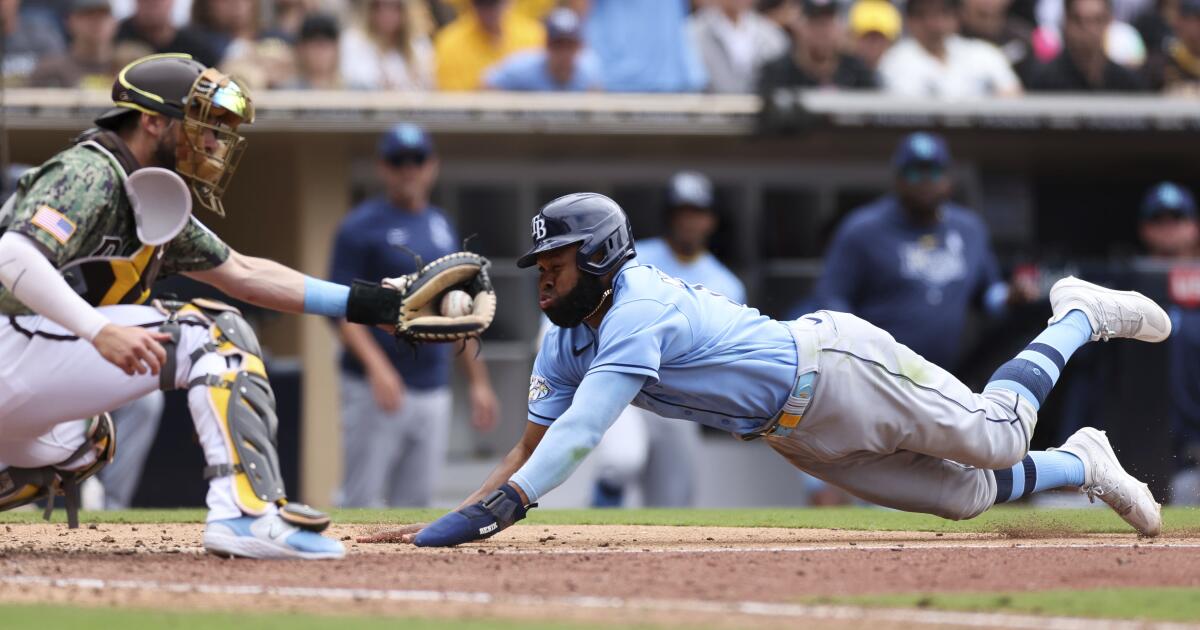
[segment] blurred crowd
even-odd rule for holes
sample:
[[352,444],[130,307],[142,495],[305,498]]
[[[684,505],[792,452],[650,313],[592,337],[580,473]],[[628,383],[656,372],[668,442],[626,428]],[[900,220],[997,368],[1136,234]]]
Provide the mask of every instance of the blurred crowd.
[[781,85],[828,89],[875,89],[899,95],[949,99],[1018,95],[1024,92],[1157,91],[1194,94],[1200,84],[1200,0],[898,0],[583,0],[0,0],[4,83],[8,86],[108,88],[122,65],[146,53],[182,52],[237,76],[256,89],[483,90],[749,93]]

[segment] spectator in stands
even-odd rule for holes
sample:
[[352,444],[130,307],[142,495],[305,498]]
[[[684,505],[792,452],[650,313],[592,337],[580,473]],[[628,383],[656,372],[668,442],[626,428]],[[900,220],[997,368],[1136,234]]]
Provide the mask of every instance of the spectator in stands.
[[336,19],[329,15],[321,13],[312,13],[304,19],[295,48],[297,72],[294,82],[287,87],[293,89],[318,89],[327,90],[340,89],[344,87],[339,68],[339,29]]
[[879,69],[885,87],[891,92],[901,96],[930,97],[950,100],[996,96],[1013,96],[1021,94],[1021,84],[1003,54],[989,43],[964,38],[957,34],[958,24],[951,0],[909,0],[905,7],[907,36],[894,45],[881,59]]
[[708,82],[704,65],[687,33],[688,0],[591,0],[585,23],[586,43],[599,57],[604,77],[604,89],[613,92],[695,92],[704,89]]
[[1180,0],[1176,14],[1173,20],[1175,37],[1166,44],[1162,73],[1161,84],[1166,91],[1179,93],[1200,94],[1200,0]]
[[[512,9],[516,12],[533,20],[540,21],[552,10],[559,6],[565,6],[580,13],[580,4],[586,5],[588,0],[513,0]],[[449,6],[451,10],[460,15],[470,11],[471,0],[443,0],[444,4]]]
[[784,54],[788,46],[787,36],[778,25],[754,11],[753,0],[719,0],[712,5],[698,11],[688,20],[689,35],[705,66],[708,77],[707,91],[717,93],[751,93],[757,84],[762,66]]
[[0,0],[0,27],[4,32],[2,79],[5,85],[19,87],[27,85],[40,60],[46,57],[64,54],[66,48],[61,34],[55,24],[45,19],[27,19],[22,16],[20,10],[20,0]]
[[290,43],[298,42],[302,25],[308,14],[314,10],[310,9],[309,3],[316,4],[311,0],[273,0],[270,25],[265,30],[269,36],[278,37]]
[[875,72],[854,56],[840,52],[840,36],[844,29],[840,22],[834,0],[804,0],[805,19],[796,23],[792,39],[792,50],[763,67],[761,83],[764,90],[784,86],[861,89],[872,89],[878,87],[878,80]]
[[489,89],[519,91],[589,91],[602,89],[599,61],[592,52],[584,48],[582,40],[582,23],[578,14],[571,9],[563,7],[550,12],[544,21],[547,41],[545,49],[517,52],[489,70],[484,81]]
[[849,214],[839,227],[826,254],[823,273],[814,292],[817,307],[853,313],[888,331],[899,341],[938,365],[952,370],[960,359],[959,352],[969,310],[976,305],[992,316],[1002,315],[1010,303],[1029,301],[1036,295],[1036,287],[1022,282],[1011,286],[1003,281],[990,244],[987,227],[975,213],[950,201],[952,182],[948,171],[952,158],[942,137],[919,131],[904,138],[893,156],[894,192]]
[[430,20],[423,6],[416,0],[359,0],[358,6],[362,11],[356,24],[345,29],[340,38],[340,71],[346,86],[352,89],[416,91],[431,90],[434,86],[434,57],[433,46],[429,38]]
[[798,0],[758,0],[756,10],[765,17],[773,22],[783,30],[786,35],[791,36],[794,23],[802,19],[803,17]]
[[1032,72],[1029,84],[1030,91],[1089,92],[1112,91],[1138,91],[1146,88],[1143,79],[1136,74],[1109,59],[1105,47],[1106,34],[1112,19],[1108,0],[1065,0],[1065,18],[1063,28],[1063,49],[1054,60],[1037,68]]
[[471,0],[471,7],[438,33],[435,40],[436,58],[436,85],[440,90],[476,90],[484,87],[484,74],[488,68],[516,52],[545,46],[545,32],[542,24],[513,9],[509,0]]
[[259,23],[258,6],[256,0],[192,0],[191,26],[205,35],[210,45],[220,59],[225,60],[233,59],[250,54],[258,35]]
[[194,59],[207,66],[216,66],[220,61],[219,52],[215,50],[204,35],[190,26],[176,27],[172,22],[172,13],[174,0],[137,0],[135,13],[119,23],[116,38],[118,42],[134,42],[143,44],[156,53],[176,52],[190,54]]
[[996,46],[1004,55],[1019,77],[1027,80],[1036,62],[1031,46],[1032,26],[1012,14],[1009,10],[1012,0],[961,0],[959,15],[961,26],[960,34],[964,37],[984,40]]
[[31,85],[38,87],[80,87],[106,90],[110,89],[119,67],[114,65],[115,52],[113,39],[116,31],[116,21],[112,15],[109,0],[74,0],[66,21],[66,26],[70,41],[70,48],[63,54],[47,56],[41,59],[30,78]]
[[[428,506],[446,451],[451,418],[450,363],[454,349],[447,345],[428,345],[416,353],[398,346],[394,338],[380,329],[341,322],[338,329],[345,347],[341,361],[344,468],[341,505],[359,507]],[[382,278],[417,270],[416,253],[425,263],[460,249],[461,243],[453,227],[429,198],[439,167],[431,137],[420,127],[403,123],[384,134],[379,143],[379,175],[385,187],[384,195],[363,202],[346,216],[336,236],[330,279],[348,283],[357,278]],[[469,382],[473,424],[479,429],[489,429],[496,423],[497,403],[485,366],[472,348],[457,354]]]
[[849,12],[849,26],[852,37],[851,51],[871,71],[877,71],[881,58],[898,38],[902,29],[902,19],[898,10],[887,0],[859,0],[854,3]]

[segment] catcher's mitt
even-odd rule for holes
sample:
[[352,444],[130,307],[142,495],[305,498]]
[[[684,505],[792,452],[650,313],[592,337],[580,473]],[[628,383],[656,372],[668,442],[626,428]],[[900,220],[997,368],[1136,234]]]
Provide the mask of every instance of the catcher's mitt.
[[[469,252],[457,252],[435,260],[413,274],[383,280],[382,285],[400,292],[403,296],[394,331],[397,338],[410,342],[453,342],[480,336],[492,324],[496,309],[496,297],[488,273],[490,262],[482,256]],[[444,295],[451,290],[463,290],[472,297],[472,308],[467,314],[459,316],[444,316],[437,311]]]

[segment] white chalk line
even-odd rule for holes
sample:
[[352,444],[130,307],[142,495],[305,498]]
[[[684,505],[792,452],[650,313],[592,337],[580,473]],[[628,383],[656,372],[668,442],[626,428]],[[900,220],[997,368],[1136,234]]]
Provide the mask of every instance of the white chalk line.
[[849,606],[791,604],[766,602],[722,602],[680,599],[652,599],[582,596],[554,597],[530,595],[497,595],[485,592],[246,585],[226,585],[148,580],[109,580],[93,578],[53,578],[45,576],[0,576],[0,585],[83,590],[129,590],[161,593],[267,597],[291,599],[342,601],[360,601],[364,600],[418,603],[451,603],[473,605],[511,605],[524,608],[583,608],[597,610],[630,610],[635,611],[738,615],[865,622],[882,621],[989,628],[1009,628],[1061,630],[1130,630],[1144,628],[1178,629],[1198,627],[1190,624],[1144,622],[1012,614],[869,608]]
[[[556,548],[550,545],[543,549],[512,549],[477,546],[457,548],[458,553],[484,555],[534,555],[653,554],[772,553],[785,552],[792,553],[867,551],[913,551],[977,549],[1009,550],[1014,549],[1034,550],[1041,549],[1125,549],[1134,550],[1200,549],[1200,543],[1150,543],[1142,542],[1120,543],[1059,543],[1041,544],[1034,542],[1011,542],[1005,541],[970,543],[933,543],[906,541],[893,543],[861,543],[837,542],[818,545],[794,546],[725,547],[709,548],[687,547],[676,548],[664,547],[650,547]],[[372,546],[377,543],[359,543]]]

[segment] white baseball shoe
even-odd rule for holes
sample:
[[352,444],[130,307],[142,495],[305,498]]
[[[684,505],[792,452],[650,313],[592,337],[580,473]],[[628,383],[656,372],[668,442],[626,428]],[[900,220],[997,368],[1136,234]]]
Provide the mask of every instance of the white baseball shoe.
[[1161,506],[1155,500],[1148,486],[1127,473],[1120,464],[1104,431],[1085,427],[1071,435],[1059,449],[1077,456],[1084,464],[1085,480],[1080,489],[1094,503],[1097,496],[1143,536],[1157,536],[1161,531]]
[[1150,342],[1161,342],[1170,335],[1172,326],[1169,316],[1156,302],[1137,292],[1113,290],[1069,276],[1056,282],[1049,293],[1054,316],[1048,322],[1052,324],[1062,319],[1072,310],[1079,309],[1087,316],[1093,332],[1091,341],[1108,340],[1114,338],[1129,338]]
[[216,555],[260,559],[296,558],[301,559],[338,559],[344,557],[345,551],[342,543],[315,532],[301,529],[285,521],[277,513],[259,517],[246,516],[209,522],[203,536],[203,545],[207,551]]

